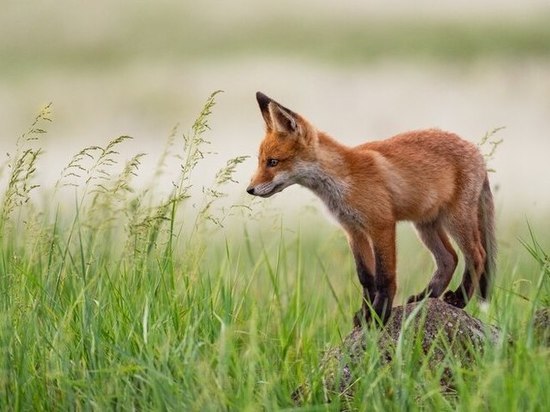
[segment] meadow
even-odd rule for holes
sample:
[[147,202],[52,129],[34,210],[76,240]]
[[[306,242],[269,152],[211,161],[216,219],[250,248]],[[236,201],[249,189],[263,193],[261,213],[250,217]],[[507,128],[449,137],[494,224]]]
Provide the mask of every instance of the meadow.
[[[33,182],[40,171],[41,139],[50,125],[50,106],[43,109],[1,166],[3,189],[0,228],[0,410],[385,410],[544,410],[550,406],[550,351],[534,332],[532,322],[534,311],[550,304],[550,260],[544,246],[549,238],[537,216],[518,221],[499,219],[499,268],[493,297],[486,312],[474,300],[466,310],[503,330],[502,340],[476,356],[473,364],[461,364],[449,356],[435,371],[425,362],[412,341],[407,341],[389,364],[381,363],[375,347],[366,352],[356,379],[354,399],[334,399],[328,404],[318,365],[324,350],[339,343],[351,330],[351,319],[361,295],[345,240],[338,228],[324,223],[324,218],[308,210],[290,222],[265,202],[246,200],[230,206],[223,202],[225,193],[244,189],[233,177],[244,157],[231,158],[216,174],[212,184],[193,194],[194,171],[207,155],[209,120],[215,116],[215,94],[211,95],[187,133],[174,128],[148,185],[135,185],[143,153],[123,160],[118,149],[132,142],[126,135],[102,144],[81,149],[67,165],[59,165],[59,179],[55,187],[39,187]],[[408,229],[400,232],[400,299],[421,286],[432,272],[432,262]],[[169,158],[180,165],[170,193],[157,193],[158,182],[165,178]],[[292,402],[291,393],[305,381],[314,389],[301,407]],[[450,368],[455,378],[453,388],[442,391],[440,381],[444,368]]]

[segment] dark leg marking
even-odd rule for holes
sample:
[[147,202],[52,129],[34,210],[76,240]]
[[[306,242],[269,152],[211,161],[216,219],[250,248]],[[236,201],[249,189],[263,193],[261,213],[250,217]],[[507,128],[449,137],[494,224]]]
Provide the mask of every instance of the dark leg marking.
[[375,278],[376,294],[373,303],[373,308],[383,325],[387,322],[391,313],[392,305],[395,292],[395,280],[388,270],[385,260],[379,252],[375,250],[376,273]]
[[464,272],[463,276],[463,280],[460,286],[454,291],[448,291],[444,294],[443,299],[445,302],[456,307],[460,308],[464,308],[467,304],[471,297],[473,293],[473,286],[471,272],[475,269],[467,267]]
[[353,320],[354,326],[361,326],[362,323],[370,320],[370,310],[369,305],[371,305],[374,300],[376,291],[374,276],[363,260],[359,253],[354,252],[354,256],[356,264],[356,269],[358,277],[363,288],[363,301],[361,309],[355,313]]

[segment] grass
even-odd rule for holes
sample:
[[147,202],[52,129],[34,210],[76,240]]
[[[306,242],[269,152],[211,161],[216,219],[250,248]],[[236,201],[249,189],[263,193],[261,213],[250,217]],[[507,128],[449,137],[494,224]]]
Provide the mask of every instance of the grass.
[[[536,308],[549,301],[549,258],[534,232],[521,243],[515,238],[504,248],[496,290],[488,313],[482,313],[474,301],[467,310],[497,325],[515,339],[512,346],[502,342],[477,355],[473,365],[464,365],[451,361],[432,371],[412,343],[405,338],[394,361],[381,365],[375,348],[367,352],[359,372],[355,399],[327,402],[317,365],[324,349],[339,342],[350,331],[351,315],[359,304],[360,295],[345,241],[339,231],[319,224],[316,215],[292,225],[264,217],[262,203],[220,209],[224,190],[232,190],[232,174],[242,158],[231,159],[200,199],[189,197],[194,168],[206,154],[208,120],[215,102],[215,94],[210,97],[188,134],[175,131],[169,138],[154,179],[163,179],[165,159],[176,155],[181,166],[171,194],[156,193],[154,180],[148,187],[135,187],[132,180],[139,171],[141,153],[124,163],[116,150],[131,139],[123,136],[104,145],[82,149],[63,170],[56,189],[39,188],[32,184],[40,154],[40,137],[47,127],[50,107],[43,109],[28,132],[22,135],[2,171],[5,184],[0,225],[0,410],[261,410],[296,409],[290,395],[302,382],[313,382],[313,390],[302,410],[337,410],[343,408],[362,410],[542,410],[550,404],[549,350],[533,334],[531,319]],[[439,381],[444,366],[450,366],[457,379],[452,393],[441,392]],[[422,273],[431,271],[430,263],[417,264],[414,252],[405,258]],[[535,257],[524,264],[509,256],[525,249]],[[72,194],[70,204],[55,201],[63,190]],[[43,206],[36,200],[41,192],[47,199]],[[313,233],[308,219],[318,224]]]

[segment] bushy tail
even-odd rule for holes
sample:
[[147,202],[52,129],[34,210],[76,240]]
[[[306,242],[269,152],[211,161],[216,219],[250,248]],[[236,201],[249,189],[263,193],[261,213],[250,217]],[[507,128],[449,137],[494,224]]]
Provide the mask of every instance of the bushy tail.
[[482,243],[486,253],[486,258],[483,272],[480,278],[479,285],[479,290],[480,294],[483,299],[488,299],[494,279],[496,267],[496,258],[497,248],[495,235],[494,214],[494,204],[488,177],[486,174],[480,198],[479,209],[479,220]]

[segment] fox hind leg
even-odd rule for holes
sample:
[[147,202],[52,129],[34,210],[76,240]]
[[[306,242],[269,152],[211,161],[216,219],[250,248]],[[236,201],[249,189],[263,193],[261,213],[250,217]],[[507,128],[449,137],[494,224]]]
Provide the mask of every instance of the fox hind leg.
[[438,220],[428,223],[419,223],[415,224],[419,237],[433,255],[436,265],[436,269],[427,287],[420,293],[409,298],[408,303],[419,301],[426,297],[430,297],[437,298],[445,291],[451,280],[458,262],[458,257],[452,246],[439,218]]
[[486,253],[482,243],[478,223],[478,217],[475,213],[473,216],[469,216],[465,219],[455,220],[451,223],[452,227],[451,231],[464,256],[465,262],[465,267],[461,285],[454,291],[450,291],[446,292],[443,298],[446,302],[460,308],[465,307],[468,302],[472,297],[476,288],[478,288],[480,282],[480,278],[484,270],[484,266],[486,257]]

